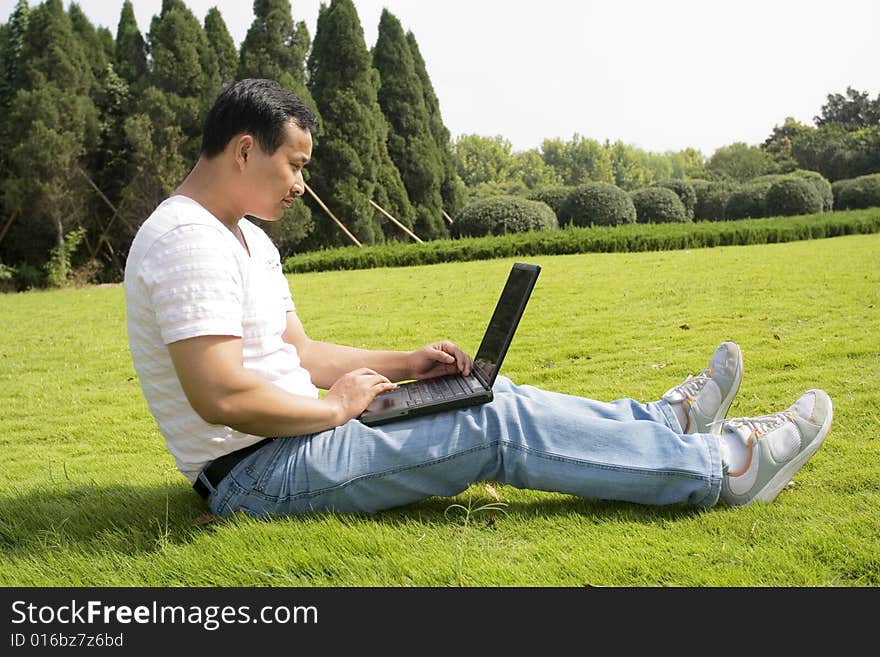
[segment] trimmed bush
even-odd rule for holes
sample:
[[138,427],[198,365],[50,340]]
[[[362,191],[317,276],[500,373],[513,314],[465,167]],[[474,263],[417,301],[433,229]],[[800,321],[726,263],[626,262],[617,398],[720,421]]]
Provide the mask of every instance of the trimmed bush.
[[789,176],[772,184],[767,193],[765,200],[765,208],[768,216],[786,216],[822,213],[823,207],[823,200],[816,188],[810,181],[796,176]]
[[676,192],[666,187],[649,187],[636,190],[630,193],[637,215],[637,222],[642,223],[662,223],[685,222],[691,221],[688,217],[686,209]]
[[835,208],[839,210],[856,209],[862,209],[874,207],[880,207],[880,173],[876,174],[870,174],[854,178],[836,181],[832,186]]
[[558,213],[560,225],[591,226],[613,226],[636,223],[636,209],[628,193],[613,184],[601,182],[592,182],[575,187],[563,203]]
[[500,235],[558,228],[557,218],[551,207],[545,203],[512,196],[497,196],[474,201],[463,208],[452,224],[452,233],[454,237],[479,237],[489,235]]
[[550,206],[554,213],[558,215],[562,205],[571,192],[573,188],[566,186],[554,186],[535,190],[526,197],[530,200],[543,202]]
[[688,220],[693,220],[695,215],[696,195],[695,189],[691,183],[687,181],[678,179],[671,179],[657,184],[657,186],[667,188],[675,192],[684,206]]
[[811,183],[819,194],[822,201],[822,212],[831,212],[834,206],[834,197],[831,183],[819,172],[801,169],[797,169],[789,175],[806,180]]
[[694,221],[719,221],[724,219],[724,207],[729,194],[736,189],[736,184],[726,181],[713,181],[699,179],[690,181],[697,197],[694,208]]
[[749,218],[759,218],[766,217],[766,195],[773,183],[767,181],[758,183],[753,181],[742,186],[729,194],[724,206],[723,215],[726,220]]

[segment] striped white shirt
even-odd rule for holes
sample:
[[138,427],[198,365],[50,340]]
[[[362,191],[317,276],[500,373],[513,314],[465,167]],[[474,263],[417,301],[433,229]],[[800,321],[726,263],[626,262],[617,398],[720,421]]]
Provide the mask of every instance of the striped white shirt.
[[263,438],[205,422],[190,405],[177,377],[167,346],[173,342],[208,334],[242,337],[244,367],[258,373],[290,393],[317,398],[319,393],[300,361],[295,347],[281,339],[286,327],[286,313],[295,309],[276,247],[262,230],[244,218],[239,222],[250,256],[230,230],[193,199],[177,195],[163,201],[137,232],[128,255],[124,280],[129,348],[144,396],[179,470],[193,483],[204,465],[223,455],[256,442]]

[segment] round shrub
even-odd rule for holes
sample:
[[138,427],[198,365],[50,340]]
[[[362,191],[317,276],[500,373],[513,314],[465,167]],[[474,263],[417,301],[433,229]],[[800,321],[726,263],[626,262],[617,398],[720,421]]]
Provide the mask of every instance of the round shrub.
[[550,206],[554,213],[558,215],[562,205],[572,190],[572,187],[562,186],[554,186],[552,187],[547,187],[533,191],[526,197],[530,200],[543,202]]
[[631,198],[625,191],[614,185],[602,182],[592,182],[575,187],[570,193],[560,208],[558,215],[560,225],[572,224],[578,226],[587,226],[596,225],[611,226],[627,224],[632,224],[636,222],[636,210]]
[[725,219],[759,218],[767,216],[765,204],[766,195],[772,183],[763,182],[753,182],[744,185],[729,194],[725,203],[723,213]]
[[832,185],[835,207],[842,210],[855,209],[861,209],[873,207],[880,207],[880,174],[870,174],[859,177],[837,181]]
[[802,178],[791,176],[772,184],[767,193],[765,200],[765,208],[768,216],[784,216],[814,214],[822,212],[823,206],[823,199],[812,183]]
[[724,219],[724,207],[729,194],[736,189],[736,185],[726,181],[712,181],[699,179],[690,182],[695,192],[696,200],[694,207],[694,221],[718,221]]
[[678,179],[671,179],[666,181],[661,182],[656,186],[667,188],[676,193],[683,205],[688,219],[693,220],[695,216],[696,194],[694,187],[690,182]]
[[631,191],[631,197],[637,213],[637,222],[642,223],[665,223],[690,221],[684,205],[674,191],[665,187],[649,187]]
[[822,201],[822,212],[830,212],[834,206],[834,197],[831,183],[819,172],[801,169],[792,172],[790,175],[810,182],[819,194]]
[[559,223],[553,211],[546,203],[513,196],[496,196],[475,201],[465,206],[452,223],[452,234],[456,237],[478,237],[488,235],[500,235],[510,233],[517,233],[557,228]]

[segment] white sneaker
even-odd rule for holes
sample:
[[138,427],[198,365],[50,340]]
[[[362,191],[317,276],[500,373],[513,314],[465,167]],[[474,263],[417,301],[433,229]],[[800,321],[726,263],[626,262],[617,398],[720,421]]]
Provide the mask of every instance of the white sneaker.
[[833,414],[831,398],[823,390],[809,390],[784,412],[753,418],[730,419],[722,423],[721,440],[727,434],[736,434],[736,438],[744,441],[748,449],[746,466],[735,472],[726,472],[722,482],[721,498],[731,505],[745,505],[753,501],[772,502],[806,461],[818,450],[830,430]]
[[690,376],[682,383],[670,389],[661,398],[671,404],[681,404],[687,420],[683,429],[683,433],[716,433],[720,431],[719,421],[725,418],[741,383],[743,371],[743,359],[741,350],[735,342],[729,341],[722,343],[715,351],[707,368],[695,376]]

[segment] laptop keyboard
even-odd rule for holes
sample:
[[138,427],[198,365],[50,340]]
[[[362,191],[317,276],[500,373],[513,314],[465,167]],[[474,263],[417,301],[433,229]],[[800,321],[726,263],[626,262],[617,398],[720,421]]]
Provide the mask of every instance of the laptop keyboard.
[[454,376],[450,377],[442,377],[424,380],[406,385],[409,397],[408,404],[413,405],[428,402],[436,402],[462,396],[471,393],[471,390],[462,377]]

